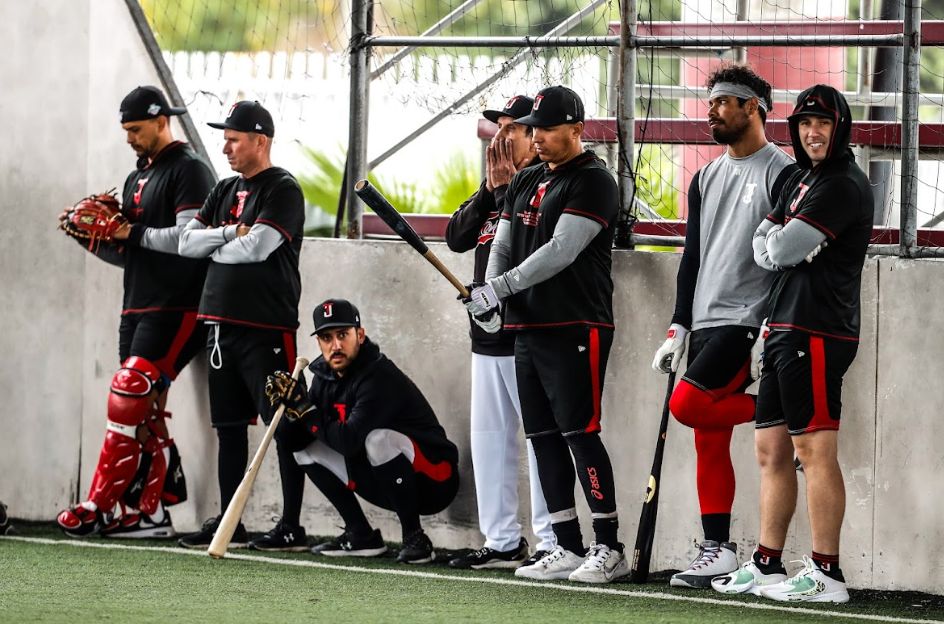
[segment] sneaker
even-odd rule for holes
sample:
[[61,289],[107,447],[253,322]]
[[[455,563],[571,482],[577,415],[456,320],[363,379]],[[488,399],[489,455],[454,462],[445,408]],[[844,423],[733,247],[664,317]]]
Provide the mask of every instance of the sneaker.
[[171,520],[169,512],[163,508],[159,508],[157,513],[152,516],[139,512],[131,512],[116,518],[101,530],[101,535],[105,537],[138,539],[145,538],[170,538],[176,535]]
[[764,574],[755,563],[752,557],[737,570],[726,575],[716,577],[711,580],[711,587],[718,592],[726,594],[734,594],[747,593],[759,596],[762,588],[768,586],[781,583],[787,579],[785,571],[769,574]]
[[712,540],[707,540],[699,545],[699,553],[692,562],[687,570],[674,574],[670,580],[670,586],[677,587],[700,588],[704,589],[711,587],[711,580],[716,577],[737,571],[739,567],[736,544],[729,542],[719,543]]
[[429,538],[422,529],[418,529],[404,539],[403,546],[399,552],[397,557],[397,561],[402,563],[419,564],[429,563],[435,560],[436,555],[431,542]]
[[546,550],[537,550],[521,563],[520,563],[518,567],[524,567],[533,565],[548,555],[552,551]]
[[63,511],[57,517],[57,523],[66,535],[72,537],[85,537],[96,534],[107,524],[106,519],[97,509],[93,503],[85,502]]
[[312,554],[334,557],[348,556],[353,557],[375,557],[383,554],[388,550],[378,529],[374,529],[365,537],[360,537],[345,530],[339,537],[317,545],[311,548]]
[[629,574],[629,566],[623,553],[604,544],[591,543],[584,562],[568,576],[568,580],[573,582],[594,583],[598,584],[609,583],[616,579]]
[[845,603],[849,601],[849,595],[845,583],[834,579],[828,576],[808,557],[804,556],[802,562],[804,567],[794,576],[774,585],[764,587],[760,589],[760,595],[776,601],[795,602],[818,602]]
[[13,528],[9,518],[7,514],[7,509],[6,505],[0,502],[0,535],[5,535],[13,533]]
[[[220,523],[222,515],[206,520],[201,527],[200,531],[186,535],[178,539],[178,543],[181,547],[193,549],[204,549],[208,548]],[[229,549],[244,549],[248,547],[248,535],[243,524],[240,522],[237,527],[228,546]]]
[[282,519],[278,519],[277,525],[260,537],[249,542],[249,548],[262,551],[303,552],[309,550],[305,528],[286,523]]
[[572,573],[583,565],[584,559],[578,555],[558,545],[546,555],[532,565],[519,567],[515,571],[516,577],[538,580],[567,580]]
[[528,555],[528,543],[522,536],[517,547],[506,551],[500,551],[485,547],[479,549],[460,557],[450,560],[448,565],[453,568],[462,569],[513,569],[519,567]]

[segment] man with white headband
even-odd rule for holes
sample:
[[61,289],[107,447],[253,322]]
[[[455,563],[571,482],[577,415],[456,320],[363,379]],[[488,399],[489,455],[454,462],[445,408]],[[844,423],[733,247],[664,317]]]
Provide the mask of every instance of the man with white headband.
[[754,264],[751,240],[754,229],[772,209],[773,201],[794,166],[789,156],[766,139],[764,126],[771,103],[771,86],[746,66],[725,65],[708,78],[708,123],[715,141],[728,147],[723,154],[696,172],[689,187],[686,239],[678,274],[676,304],[666,340],[656,353],[652,365],[657,372],[677,371],[690,333],[690,346],[686,371],[671,397],[670,408],[677,421],[694,429],[697,471],[696,480],[704,539],[689,568],[672,576],[669,584],[679,587],[710,588],[711,579],[738,569],[737,546],[730,541],[731,512],[736,485],[730,450],[733,426],[753,420],[756,399],[743,391],[752,383],[751,351],[761,327],[773,275]]

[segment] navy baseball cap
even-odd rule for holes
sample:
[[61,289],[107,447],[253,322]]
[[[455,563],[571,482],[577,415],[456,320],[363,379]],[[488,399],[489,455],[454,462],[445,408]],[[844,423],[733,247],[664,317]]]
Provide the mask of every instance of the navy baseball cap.
[[535,96],[533,105],[529,115],[521,118],[516,118],[515,122],[524,125],[538,127],[549,127],[564,124],[572,124],[584,121],[584,106],[579,96],[572,89],[559,85],[543,89]]
[[274,137],[274,123],[271,114],[257,101],[244,100],[236,103],[232,106],[224,122],[208,122],[208,126],[219,129],[229,129],[242,132],[251,132],[263,134],[269,137]]
[[161,115],[172,116],[185,114],[186,109],[182,107],[172,107],[161,90],[153,86],[138,86],[125,96],[120,105],[120,119],[122,123],[152,119]]
[[509,116],[515,119],[523,117],[529,113],[533,107],[534,101],[532,98],[522,95],[515,95],[507,101],[503,108],[499,110],[493,109],[486,109],[482,114],[484,118],[494,123],[498,123],[498,119],[503,116]]
[[313,314],[314,332],[310,335],[315,335],[326,329],[341,327],[352,327],[359,328],[361,324],[359,311],[352,303],[344,299],[329,299],[315,307]]

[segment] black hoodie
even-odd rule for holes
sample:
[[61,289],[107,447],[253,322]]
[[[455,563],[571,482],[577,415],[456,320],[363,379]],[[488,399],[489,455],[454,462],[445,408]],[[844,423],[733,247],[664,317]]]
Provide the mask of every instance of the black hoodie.
[[[841,93],[827,85],[817,85],[800,93],[793,114],[788,118],[791,137],[799,170],[786,181],[774,211],[766,218],[776,224],[785,225],[793,219],[800,219],[825,235],[827,246],[810,262],[803,262],[778,274],[771,291],[768,324],[772,329],[794,329],[821,336],[857,342],[860,328],[860,299],[861,273],[871,233],[873,197],[868,178],[855,162],[849,143],[852,122],[849,107]],[[800,119],[808,115],[830,118],[834,123],[825,159],[815,166],[803,148],[798,131]]]

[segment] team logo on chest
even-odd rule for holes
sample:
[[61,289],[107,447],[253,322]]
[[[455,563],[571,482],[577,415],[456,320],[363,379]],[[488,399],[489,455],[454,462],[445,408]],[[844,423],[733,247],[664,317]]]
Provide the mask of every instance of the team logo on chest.
[[250,191],[238,191],[236,194],[237,202],[231,209],[231,214],[235,219],[239,219],[244,209],[245,203]]
[[133,200],[136,205],[140,205],[144,186],[149,180],[149,178],[144,178],[137,181],[137,189],[133,195]]
[[799,192],[795,198],[790,205],[789,210],[789,214],[794,214],[798,209],[800,203],[803,199],[810,187],[802,182],[799,185]]
[[494,239],[497,229],[499,218],[499,211],[493,211],[488,216],[482,227],[478,238],[477,245],[483,245],[487,244]]
[[347,418],[346,411],[346,403],[337,403],[333,405],[338,414],[338,418],[341,423],[345,423]]

